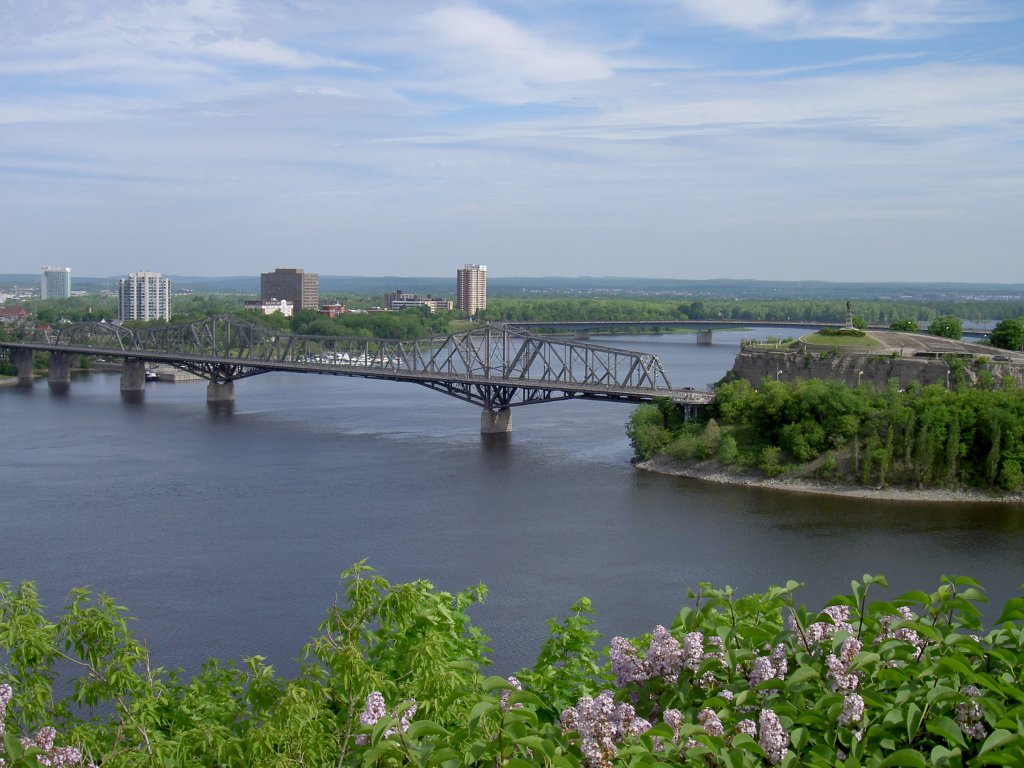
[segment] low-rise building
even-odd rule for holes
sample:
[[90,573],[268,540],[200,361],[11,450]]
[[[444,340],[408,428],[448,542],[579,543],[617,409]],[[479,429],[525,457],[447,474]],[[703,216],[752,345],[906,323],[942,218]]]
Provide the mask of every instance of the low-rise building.
[[343,314],[347,311],[345,305],[339,302],[334,302],[336,303],[324,305],[319,308],[319,313],[327,316],[333,318]]
[[27,319],[28,315],[26,309],[22,306],[4,306],[0,308],[0,323],[15,323]]
[[294,308],[293,303],[285,299],[261,299],[259,300],[247,300],[244,304],[245,309],[249,310],[258,311],[265,315],[270,315],[275,313],[279,313],[286,317],[292,317]]
[[450,311],[453,307],[453,301],[433,297],[429,294],[425,297],[421,297],[417,294],[404,292],[398,290],[386,295],[386,309],[396,311],[409,307],[427,307],[432,314],[438,311]]

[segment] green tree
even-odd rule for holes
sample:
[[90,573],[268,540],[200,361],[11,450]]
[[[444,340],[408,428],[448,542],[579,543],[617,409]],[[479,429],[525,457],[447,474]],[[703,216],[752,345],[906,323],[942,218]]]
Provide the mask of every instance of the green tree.
[[718,452],[718,458],[721,463],[726,465],[730,465],[736,462],[739,454],[737,443],[735,438],[731,435],[725,435],[721,440]]
[[1024,320],[1018,319],[1007,319],[998,323],[990,334],[990,339],[993,346],[1003,349],[1020,351],[1024,350]]
[[933,335],[957,340],[961,338],[962,334],[962,323],[960,318],[949,315],[945,315],[937,318],[929,325],[928,332]]

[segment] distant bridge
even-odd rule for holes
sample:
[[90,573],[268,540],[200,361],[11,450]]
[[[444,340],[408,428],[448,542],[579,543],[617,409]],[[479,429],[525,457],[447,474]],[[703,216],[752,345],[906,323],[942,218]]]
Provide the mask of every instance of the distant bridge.
[[[664,328],[687,328],[696,330],[696,344],[712,344],[713,331],[736,330],[747,328],[774,328],[796,330],[810,328],[846,328],[846,322],[806,320],[764,320],[708,319],[702,320],[654,319],[650,320],[593,320],[563,321],[505,321],[506,326],[530,330],[543,329],[574,331],[579,339],[590,338],[586,332],[628,328],[635,329]],[[963,332],[964,338],[983,338],[989,335],[987,331],[966,328]],[[864,329],[870,331],[889,331],[889,326],[885,324],[867,324]]]
[[510,429],[510,407],[568,399],[585,399],[638,403],[666,397],[684,406],[687,416],[699,411],[714,398],[709,392],[673,388],[657,356],[567,340],[555,340],[506,325],[486,325],[467,332],[412,341],[297,335],[278,332],[231,317],[218,317],[191,324],[163,325],[134,330],[108,323],[73,323],[26,331],[18,340],[0,341],[0,345],[18,369],[19,383],[31,385],[33,354],[38,351],[50,352],[48,379],[53,386],[68,386],[72,360],[82,354],[123,360],[121,391],[128,394],[144,392],[146,363],[164,363],[207,379],[207,400],[212,404],[233,402],[235,380],[273,371],[324,374],[412,382],[483,407],[481,431],[502,433]]
[[[696,343],[703,345],[712,344],[713,330],[735,330],[754,327],[773,327],[782,329],[829,328],[841,328],[845,326],[845,322],[831,322],[776,320],[735,320],[731,319],[713,320],[700,320],[656,319],[654,320],[640,320],[548,321],[509,321],[505,324],[516,328],[531,329],[573,330],[578,339],[589,338],[588,331],[597,331],[627,328],[637,329],[648,328],[687,328],[697,330]],[[889,326],[871,325],[868,330],[887,330]]]

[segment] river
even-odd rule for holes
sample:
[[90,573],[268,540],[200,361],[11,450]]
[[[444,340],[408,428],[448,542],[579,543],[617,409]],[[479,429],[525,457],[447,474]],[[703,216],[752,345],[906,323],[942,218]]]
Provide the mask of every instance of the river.
[[[866,572],[887,575],[890,598],[910,588],[933,589],[942,574],[968,574],[981,581],[996,606],[1018,593],[1024,578],[1024,510],[1019,506],[864,502],[716,485],[636,471],[623,429],[632,406],[579,400],[514,408],[512,435],[482,439],[477,408],[413,384],[312,375],[268,374],[237,382],[235,410],[228,415],[207,409],[203,383],[148,383],[143,404],[121,400],[118,375],[96,373],[76,378],[64,396],[40,382],[30,389],[0,388],[4,459],[0,466],[0,581],[35,580],[48,606],[57,609],[73,586],[90,585],[127,604],[158,665],[194,670],[208,657],[233,658],[262,653],[284,674],[295,673],[297,655],[337,595],[339,572],[362,558],[393,582],[424,578],[449,591],[484,581],[491,593],[471,614],[492,640],[494,670],[506,674],[535,660],[550,617],[563,616],[579,596],[591,597],[606,643],[615,634],[637,634],[672,621],[690,589],[703,580],[756,592],[791,578],[807,583],[800,600],[813,609]],[[675,386],[705,387],[729,369],[742,335],[769,335],[768,331],[716,332],[713,346],[697,346],[692,335],[610,337],[605,343],[659,354]]]

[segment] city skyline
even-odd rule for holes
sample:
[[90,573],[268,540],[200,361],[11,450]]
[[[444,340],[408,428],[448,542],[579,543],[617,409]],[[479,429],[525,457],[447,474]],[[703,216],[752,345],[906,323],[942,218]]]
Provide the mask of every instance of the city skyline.
[[207,0],[130,4],[56,1],[43,8],[17,1],[0,10],[0,221],[5,233],[0,272],[33,273],[40,263],[72,264],[76,276],[127,274],[141,260],[165,275],[256,275],[292,260],[321,275],[447,275],[456,264],[485,262],[502,276],[626,276],[761,280],[1023,282],[1024,203],[1024,7],[1008,0],[877,0],[839,4],[815,0],[646,0],[634,3],[414,2],[336,4],[310,0],[289,7],[253,0]]

